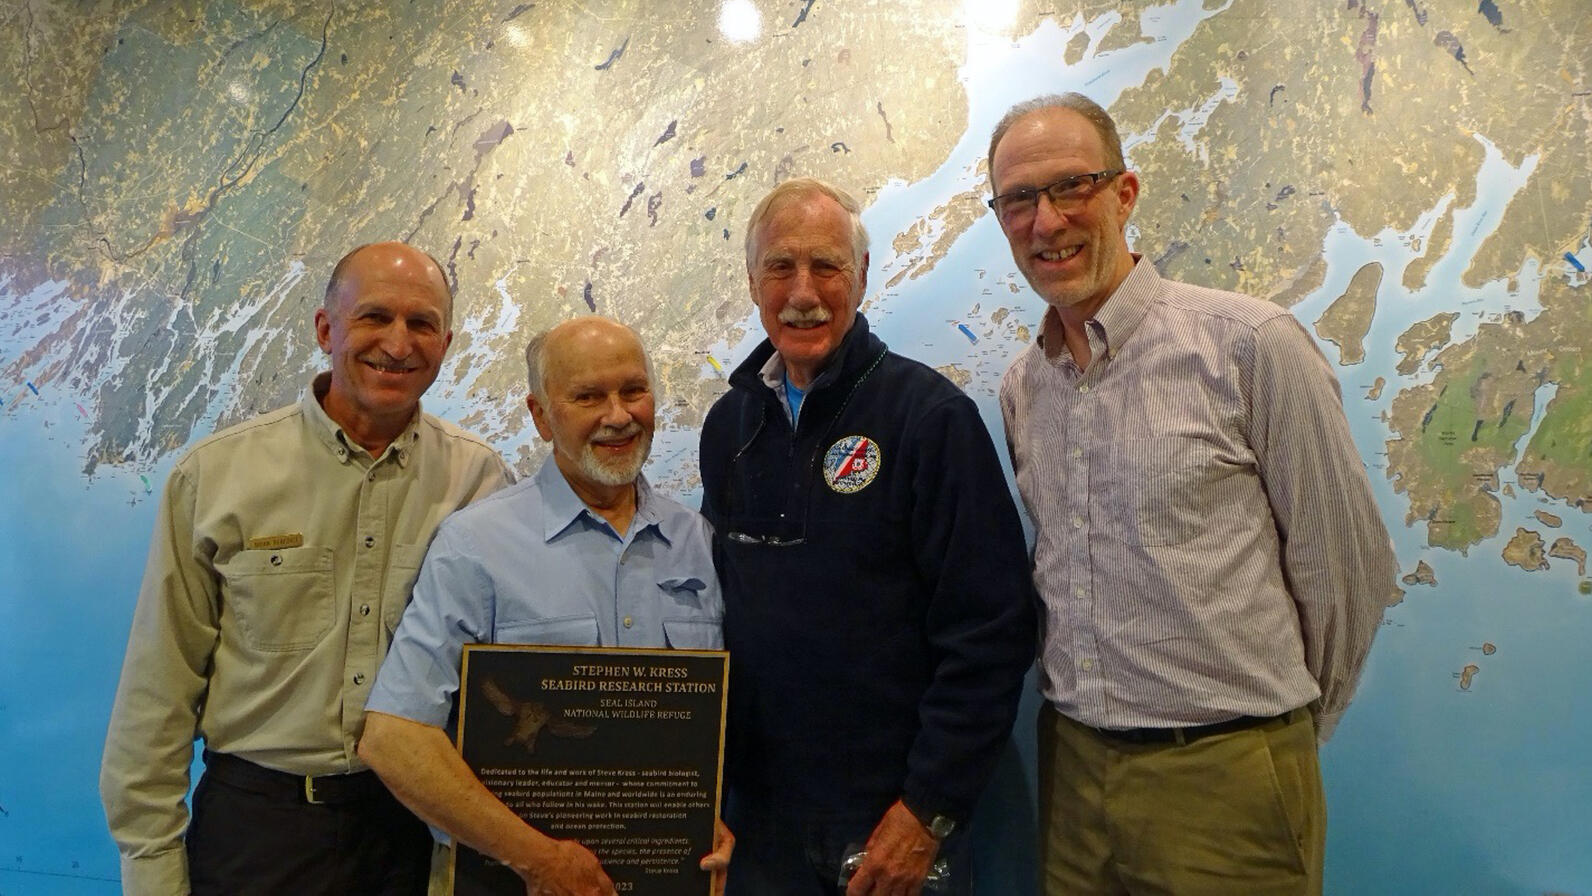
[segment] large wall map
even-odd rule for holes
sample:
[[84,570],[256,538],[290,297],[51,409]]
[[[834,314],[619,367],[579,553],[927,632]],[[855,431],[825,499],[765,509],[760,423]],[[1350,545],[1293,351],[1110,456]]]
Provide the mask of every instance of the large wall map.
[[[1292,308],[1338,366],[1347,412],[1406,569],[1404,601],[1389,610],[1356,705],[1324,755],[1331,811],[1327,889],[1335,893],[1592,893],[1592,781],[1583,747],[1592,740],[1592,584],[1585,566],[1592,530],[1592,35],[1581,0],[1239,0],[980,2],[417,0],[401,3],[14,1],[0,12],[0,468],[7,472],[0,534],[0,893],[114,893],[117,866],[94,793],[99,751],[160,483],[181,448],[211,430],[294,399],[322,361],[308,324],[332,262],[354,244],[397,236],[430,249],[458,285],[457,341],[426,406],[486,435],[523,471],[541,456],[524,410],[520,352],[527,334],[576,313],[599,311],[634,323],[655,352],[666,401],[651,476],[667,491],[696,500],[695,428],[758,332],[746,291],[740,239],[751,206],[784,176],[822,175],[864,196],[873,246],[866,311],[887,342],[938,367],[976,398],[998,434],[993,390],[1043,308],[1016,272],[984,200],[987,133],[1009,104],[1043,92],[1080,89],[1112,109],[1145,187],[1129,236],[1170,277],[1257,294]],[[980,878],[990,892],[1027,892],[1020,860],[992,861]],[[1014,759],[1016,787],[998,788],[992,817],[1020,815],[1024,772]]]

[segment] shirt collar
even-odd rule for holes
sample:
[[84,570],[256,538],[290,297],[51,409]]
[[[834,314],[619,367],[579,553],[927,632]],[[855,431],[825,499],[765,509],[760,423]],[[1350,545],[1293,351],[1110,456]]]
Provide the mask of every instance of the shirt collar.
[[[774,394],[787,419],[794,428],[799,414],[799,406],[792,403],[790,390],[796,388],[789,383],[785,365],[780,354],[776,350],[769,358],[758,372],[760,379]],[[808,388],[797,390],[804,397],[817,383],[809,383]]]
[[[1159,292],[1160,277],[1151,262],[1141,255],[1135,255],[1135,264],[1129,274],[1100,307],[1096,315],[1085,322],[1085,326],[1101,343],[1104,357],[1114,356],[1129,339],[1144,319]],[[1061,338],[1062,323],[1054,306],[1047,306],[1041,325],[1037,343],[1042,353],[1046,354],[1047,338]]]
[[[554,456],[550,453],[535,475],[538,492],[541,496],[544,522],[544,541],[549,542],[584,518],[601,527],[613,531],[608,522],[588,507],[574,491],[557,465]],[[631,528],[639,536],[641,532],[651,528],[667,545],[670,541],[664,533],[650,484],[643,473],[636,479],[637,507]],[[618,533],[623,540],[626,534]]]
[[1143,321],[1159,293],[1160,278],[1151,261],[1138,254],[1134,267],[1094,317],[1101,329],[1108,356],[1120,351]]
[[[885,343],[872,333],[864,313],[858,312],[836,351],[804,391],[810,396],[825,390],[831,385],[875,364],[885,348]],[[753,391],[760,381],[777,395],[782,396],[784,363],[769,338],[764,338],[748,357],[730,374],[730,384]]]
[[[301,409],[317,439],[343,463],[360,454],[370,455],[343,428],[326,413],[321,403],[330,386],[331,372],[324,371],[314,376],[301,401]],[[415,413],[405,428],[383,453],[383,457],[394,456],[401,467],[407,468],[420,438],[419,424],[422,418],[422,410],[417,403]]]
[[777,350],[772,353],[759,371],[758,374],[764,384],[777,393],[782,393],[785,376],[785,365],[781,356]]

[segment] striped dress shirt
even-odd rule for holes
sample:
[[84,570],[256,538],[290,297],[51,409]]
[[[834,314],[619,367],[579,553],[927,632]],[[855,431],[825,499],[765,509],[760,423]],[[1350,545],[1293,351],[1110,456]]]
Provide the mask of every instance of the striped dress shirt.
[[1097,728],[1178,727],[1219,722],[1241,715],[1268,716],[1316,702],[1318,737],[1324,741],[1346,708],[1385,605],[1397,600],[1396,559],[1345,420],[1337,381],[1317,346],[1287,310],[1253,298],[1164,280],[1143,258],[1086,327],[1092,360],[1081,370],[1064,346],[1060,319],[1047,309],[1038,341],[1020,354],[1002,380],[1000,402],[1019,491],[1035,526],[1034,577],[1043,602],[1042,690],[1062,714]]

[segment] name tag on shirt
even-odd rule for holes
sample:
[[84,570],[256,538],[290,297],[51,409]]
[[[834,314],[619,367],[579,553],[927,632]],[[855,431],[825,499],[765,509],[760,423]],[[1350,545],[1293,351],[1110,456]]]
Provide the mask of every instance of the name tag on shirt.
[[290,533],[286,534],[254,537],[247,539],[246,546],[248,550],[274,550],[301,547],[304,543],[304,536],[300,533]]

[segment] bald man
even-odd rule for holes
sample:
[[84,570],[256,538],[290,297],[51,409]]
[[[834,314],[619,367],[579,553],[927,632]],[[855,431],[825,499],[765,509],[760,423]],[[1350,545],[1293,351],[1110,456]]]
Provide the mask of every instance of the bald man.
[[[483,786],[463,760],[444,730],[457,699],[464,643],[719,649],[723,602],[712,562],[710,529],[698,514],[654,492],[640,472],[650,450],[655,421],[651,366],[640,341],[629,328],[602,317],[582,317],[534,337],[527,347],[528,405],[539,436],[553,447],[536,476],[452,516],[439,529],[369,703],[361,754],[402,801],[428,822],[479,852],[512,868],[534,893],[612,896],[616,889],[592,853],[577,841],[553,839],[528,825]],[[732,842],[721,826],[715,852],[701,861],[720,887]]]
[[[108,733],[100,783],[110,829],[122,855],[123,890],[129,894],[422,894],[428,871],[429,837],[424,825],[394,800],[356,753],[364,704],[435,527],[450,513],[508,484],[510,473],[495,451],[481,440],[420,410],[420,397],[434,380],[451,338],[452,294],[438,263],[415,247],[391,242],[358,247],[337,263],[314,321],[317,342],[332,360],[299,402],[212,435],[195,445],[176,465],[164,489]],[[203,740],[205,768],[189,811],[186,801],[194,740]]]

